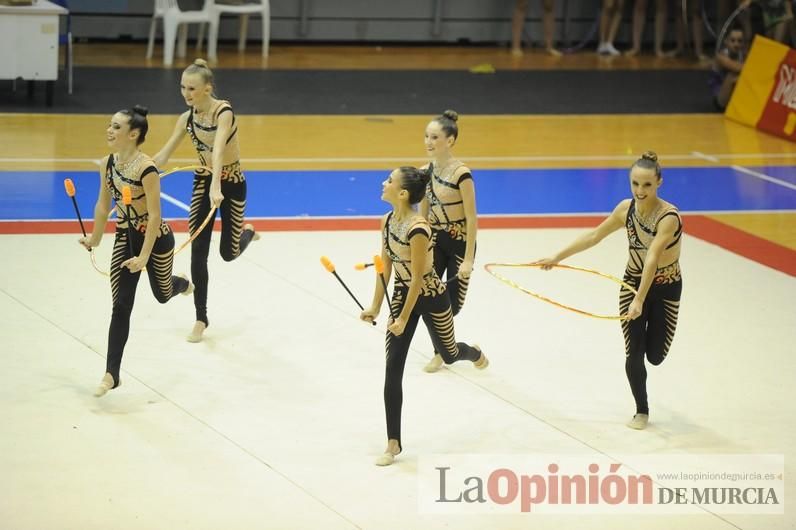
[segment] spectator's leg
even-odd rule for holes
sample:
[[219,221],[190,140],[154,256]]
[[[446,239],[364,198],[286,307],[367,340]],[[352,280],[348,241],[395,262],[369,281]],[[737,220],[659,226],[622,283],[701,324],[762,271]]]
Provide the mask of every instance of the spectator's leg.
[[691,26],[691,34],[693,41],[693,48],[696,58],[701,62],[706,62],[709,58],[704,52],[704,46],[703,27],[704,21],[702,17],[702,10],[699,2],[692,2],[688,2],[688,15]]
[[663,45],[665,38],[667,23],[667,0],[656,0],[655,26],[654,41],[654,49],[656,57],[664,57]]
[[612,0],[603,0],[602,7],[600,14],[599,30],[598,31],[598,44],[597,53],[600,54],[604,53],[604,45],[607,39],[610,16],[610,10],[609,6],[612,4]]
[[616,18],[622,14],[620,10],[623,0],[604,0],[602,6],[600,18],[599,37],[599,45],[596,53],[603,55],[618,55],[619,53],[613,45],[613,39],[615,36],[615,31],[611,31],[616,23]]
[[559,56],[562,54],[554,47],[555,21],[555,0],[542,0],[543,20],[543,29],[545,45],[545,48],[548,54],[555,56]]
[[674,2],[675,24],[675,38],[676,44],[674,49],[667,53],[667,57],[676,57],[682,54],[686,47],[686,35],[685,22],[682,11],[681,6],[679,2]]
[[522,55],[522,36],[525,23],[525,18],[528,4],[528,0],[515,0],[515,4],[512,19],[512,47],[511,49],[512,55],[518,56]]
[[643,31],[646,19],[646,14],[647,0],[635,0],[633,13],[632,32],[632,48],[626,52],[626,56],[634,56],[640,53]]
[[614,0],[614,8],[610,23],[608,37],[608,42],[610,50],[615,55],[619,55],[619,53],[614,46],[614,42],[621,22],[622,14],[622,9],[624,5],[624,0]]

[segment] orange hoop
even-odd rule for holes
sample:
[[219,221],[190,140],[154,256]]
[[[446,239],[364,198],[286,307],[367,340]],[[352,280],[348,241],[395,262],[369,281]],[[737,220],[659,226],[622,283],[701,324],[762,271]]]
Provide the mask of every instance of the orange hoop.
[[[189,238],[174,250],[174,256],[193,242],[207,225],[214,217],[216,212],[216,207],[212,207],[206,218],[193,234],[189,234]],[[201,165],[189,165],[174,168],[159,174],[161,179],[174,173],[189,170],[204,169],[212,172],[212,169]],[[90,248],[90,257],[93,268],[99,273],[105,276],[109,276],[109,272],[100,269],[96,261],[95,253]],[[74,193],[74,187],[72,184],[71,192]],[[68,194],[71,189],[67,189]]]
[[[174,256],[191,244],[214,217],[217,208],[213,206],[207,216],[197,229],[193,233],[189,233],[189,238],[174,250]],[[212,173],[212,168],[201,165],[190,165],[186,166],[177,167],[159,174],[161,179],[167,176],[181,171],[203,169]]]
[[[627,320],[627,315],[602,315],[593,313],[563,304],[530,290],[525,288],[495,272],[492,268],[503,267],[523,268],[528,267],[542,267],[542,264],[530,263],[488,263],[484,267],[487,272],[502,282],[510,286],[534,297],[558,307],[586,316],[600,319],[611,320]],[[591,269],[567,265],[556,264],[550,267],[572,270],[589,273],[611,280],[626,289],[634,293],[637,293],[636,289],[622,280],[613,276]]]

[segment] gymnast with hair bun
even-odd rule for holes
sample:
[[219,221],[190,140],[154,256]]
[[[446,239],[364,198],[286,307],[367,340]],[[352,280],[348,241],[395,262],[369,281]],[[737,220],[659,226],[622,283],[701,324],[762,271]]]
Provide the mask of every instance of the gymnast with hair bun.
[[[212,168],[212,172],[205,169],[195,171],[189,219],[189,230],[194,235],[214,207],[219,209],[222,224],[220,247],[220,254],[224,261],[232,261],[242,254],[251,241],[259,238],[251,224],[243,224],[247,189],[245,177],[241,169],[236,119],[230,103],[215,96],[215,82],[213,74],[203,59],[196,59],[182,74],[180,88],[182,95],[190,109],[179,117],[172,135],[154,159],[158,167],[165,164],[187,133],[197,152],[200,165]],[[214,218],[191,243],[191,275],[195,284],[194,301],[196,312],[196,320],[193,328],[186,338],[190,342],[200,342],[208,325],[207,304],[209,275],[207,263],[214,222]]]
[[645,429],[650,419],[646,387],[647,375],[644,356],[653,365],[660,365],[667,356],[673,340],[677,324],[682,288],[682,275],[679,263],[683,223],[676,206],[658,197],[657,190],[663,184],[661,167],[655,152],[647,151],[631,166],[630,175],[632,198],[621,201],[610,215],[596,228],[584,234],[552,257],[534,262],[547,271],[566,258],[596,245],[611,233],[624,227],[627,233],[629,248],[629,256],[623,281],[637,290],[636,294],[623,286],[620,290],[619,299],[620,314],[626,314],[626,319],[622,320],[622,329],[625,341],[625,370],[636,405],[636,413],[627,425],[633,429]]
[[[109,332],[105,374],[94,394],[99,397],[122,384],[119,375],[124,348],[128,338],[135,293],[141,270],[146,267],[151,289],[158,302],[165,303],[177,294],[191,294],[193,287],[186,277],[172,275],[175,240],[171,229],[161,216],[160,191],[160,178],[153,160],[139,149],[144,142],[148,129],[147,108],[136,106],[131,110],[121,110],[113,115],[106,132],[107,144],[114,151],[102,160],[99,195],[95,206],[93,233],[78,241],[89,250],[99,245],[111,210],[112,200],[116,202],[116,229],[110,271],[113,306]],[[129,188],[129,207],[121,204],[126,193],[125,188]]]

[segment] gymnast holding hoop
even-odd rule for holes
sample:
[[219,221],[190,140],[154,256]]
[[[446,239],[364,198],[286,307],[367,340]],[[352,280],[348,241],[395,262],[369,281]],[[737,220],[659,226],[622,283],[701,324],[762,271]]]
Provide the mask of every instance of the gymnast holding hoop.
[[203,59],[196,59],[182,74],[180,85],[181,94],[190,108],[179,117],[171,136],[162,149],[155,155],[154,160],[158,166],[164,166],[184,137],[189,135],[197,153],[200,167],[195,171],[189,221],[191,237],[191,275],[195,285],[194,298],[196,320],[193,328],[186,338],[189,342],[200,342],[209,323],[207,305],[209,274],[207,265],[214,222],[214,209],[219,208],[222,225],[220,251],[223,260],[229,262],[240,256],[252,241],[260,238],[252,225],[244,222],[247,190],[246,178],[241,170],[236,118],[229,102],[215,97],[215,77]]
[[128,338],[135,293],[141,270],[146,266],[152,292],[159,303],[165,303],[178,294],[190,294],[194,287],[185,276],[172,275],[173,265],[174,235],[168,224],[162,220],[160,204],[160,178],[152,160],[138,148],[144,141],[148,130],[147,109],[136,105],[132,110],[122,110],[114,114],[106,131],[108,146],[115,151],[103,159],[101,165],[99,196],[95,206],[94,225],[91,236],[84,236],[78,242],[90,250],[99,245],[110,213],[112,200],[116,202],[116,228],[110,272],[113,306],[108,339],[106,372],[94,394],[98,398],[121,384],[119,374],[124,348]]
[[535,262],[545,270],[551,269],[564,259],[596,245],[611,233],[625,226],[630,252],[623,281],[637,289],[635,293],[623,285],[620,290],[619,303],[620,313],[627,315],[621,322],[625,343],[625,369],[636,405],[636,413],[627,425],[634,429],[645,429],[649,420],[649,411],[647,398],[645,356],[652,365],[660,365],[668,354],[676,330],[682,287],[682,277],[679,261],[681,246],[682,220],[675,206],[658,197],[657,192],[662,183],[661,169],[656,153],[647,151],[632,166],[630,172],[632,198],[623,200],[598,227],[584,234],[555,255]]

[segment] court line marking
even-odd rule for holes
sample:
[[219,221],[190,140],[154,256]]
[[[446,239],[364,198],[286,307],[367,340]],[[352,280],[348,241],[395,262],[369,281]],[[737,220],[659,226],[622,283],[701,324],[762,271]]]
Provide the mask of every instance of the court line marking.
[[[796,184],[791,183],[742,166],[734,164],[728,167],[734,170],[784,187],[796,191]],[[696,157],[710,162],[719,163],[721,160],[717,158],[725,155],[712,155],[697,151],[692,151],[692,154]]]
[[[186,415],[238,449],[261,464],[296,488],[300,492],[316,502],[355,528],[362,528],[362,527],[326,501],[313,493],[303,485],[275,467],[262,457],[218,428],[168,396],[161,391],[126,369],[122,369],[126,376],[133,379]],[[90,344],[27,304],[4,288],[0,288],[0,292],[33,314],[82,345],[91,352],[104,359],[105,355],[101,352],[93,348]]]
[[[480,162],[541,161],[635,161],[638,157],[634,155],[538,155],[516,156],[471,156],[461,155],[460,159]],[[425,160],[422,156],[413,157],[399,156],[391,157],[297,157],[245,158],[241,159],[241,163],[327,163],[338,162],[343,163],[366,162],[407,162]],[[756,159],[796,159],[796,154],[786,153],[743,153],[707,154],[697,151],[693,151],[688,154],[660,154],[659,158],[663,160],[693,160],[697,159],[717,163],[724,159],[729,160],[749,158]],[[99,164],[99,160],[88,158],[27,158],[1,157],[0,163],[66,163],[73,162]],[[196,158],[172,158],[171,162],[194,162]]]
[[699,151],[692,151],[692,153],[695,157],[704,159],[705,160],[716,163],[720,162],[718,158],[714,156],[707,155]]
[[762,180],[767,181],[786,188],[796,191],[796,184],[791,183],[765,174],[742,166],[736,165],[729,166],[734,170],[757,178]]
[[[459,372],[459,367],[447,366],[445,368],[450,373],[512,408],[533,418],[540,423],[583,446],[610,459],[618,461],[610,449],[603,450],[597,446],[598,440],[590,441],[579,436],[554,423],[552,419],[547,419],[502,394],[499,390],[492,388],[476,378],[472,378],[472,373]],[[247,262],[290,285],[307,295],[320,301],[326,305],[346,314],[350,318],[359,321],[354,313],[321,296],[302,285],[261,263],[250,255],[242,255],[240,259]],[[697,507],[704,512],[737,529],[742,530],[742,528],[720,514],[700,505]],[[428,355],[410,344],[409,351],[427,361],[431,359]],[[367,328],[367,332],[382,334],[387,331],[380,326]],[[623,461],[624,466],[640,474],[641,472]]]
[[161,198],[167,202],[168,202],[187,212],[190,212],[190,207],[183,202],[175,198],[168,194],[161,192]]
[[[360,216],[246,216],[246,220],[268,221],[272,220],[283,221],[345,220],[379,220],[382,215],[363,215]],[[539,213],[517,214],[481,214],[478,218],[520,218],[547,218],[570,217],[598,217],[607,216],[612,212],[576,212],[574,213]],[[796,214],[796,209],[782,209],[778,210],[697,210],[679,211],[684,216],[696,215],[761,214]],[[35,219],[0,219],[0,223],[21,222],[51,223],[74,222],[75,218],[37,218]],[[189,212],[189,206],[174,198],[174,201],[183,209]],[[184,220],[184,218],[163,217],[167,221]]]
[[[284,479],[305,494],[354,527],[363,528],[324,499],[314,494],[297,481],[289,477],[286,473],[277,469],[262,457],[187,408],[173,400],[165,394],[125,368],[124,373],[155,394],[160,396],[174,407],[219,436]],[[612,460],[617,461],[610,450],[602,450],[595,443],[584,439],[534,412],[470,376],[455,369],[447,368],[452,375],[477,388],[508,406],[535,419],[539,423],[589,449]],[[86,342],[1,287],[0,292],[55,328],[73,339],[101,358],[103,354]],[[310,296],[335,309],[353,316],[349,310],[344,310],[329,300],[288,279],[281,274],[268,268],[250,257],[244,256],[244,260]],[[701,505],[697,507],[705,513],[734,528],[742,530],[742,528],[720,514]],[[410,346],[410,351],[424,359],[431,359],[418,349]],[[623,462],[625,467],[640,473],[634,466]],[[384,331],[378,328],[371,331],[379,333]]]

